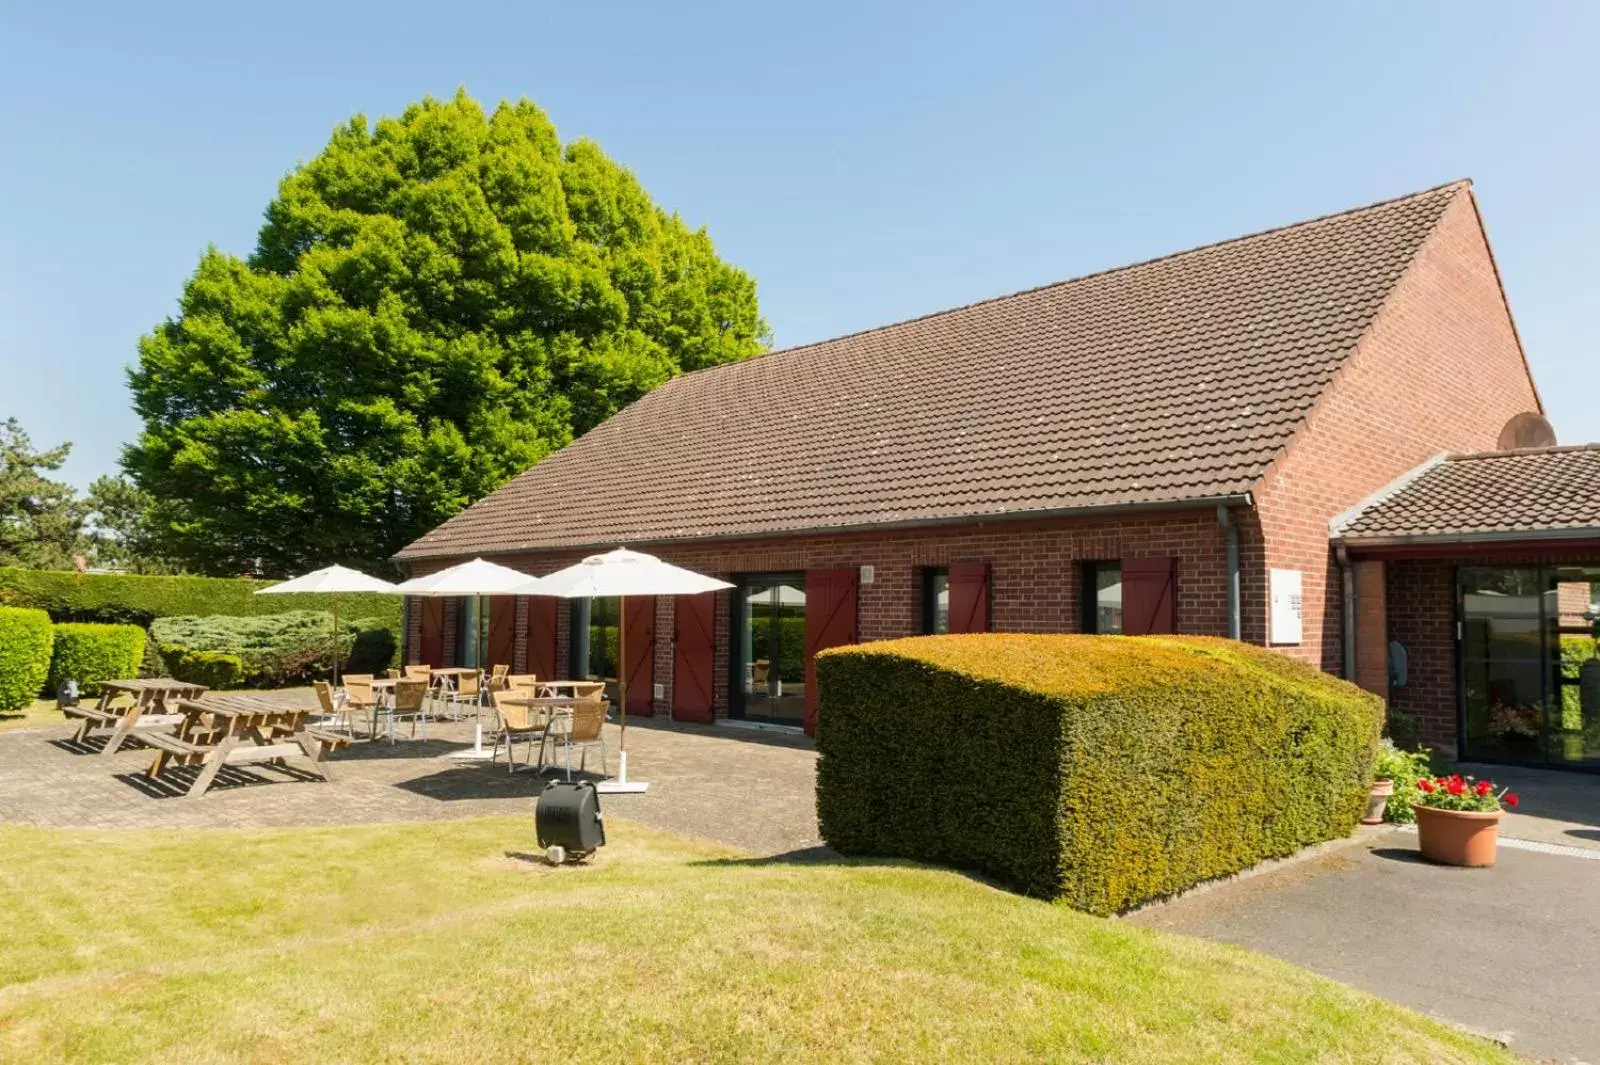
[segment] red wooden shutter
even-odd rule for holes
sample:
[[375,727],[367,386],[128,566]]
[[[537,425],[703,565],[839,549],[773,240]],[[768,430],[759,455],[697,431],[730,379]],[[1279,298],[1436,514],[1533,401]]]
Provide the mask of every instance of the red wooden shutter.
[[420,609],[420,630],[419,649],[420,663],[437,668],[443,666],[444,607],[446,600],[436,597],[419,597],[414,600],[415,608]]
[[854,569],[835,570],[814,570],[806,572],[805,641],[805,687],[804,730],[809,735],[815,735],[817,716],[817,690],[814,654],[827,648],[857,642],[857,593],[858,571]]
[[672,712],[674,719],[708,724],[713,722],[714,623],[715,593],[675,597],[674,654]]
[[968,633],[989,631],[990,566],[983,562],[951,563],[948,569],[948,632],[953,633]]
[[1175,581],[1176,559],[1170,558],[1122,559],[1121,568],[1123,616],[1123,633],[1129,635],[1175,633]]
[[626,672],[628,692],[628,713],[650,717],[653,713],[653,670],[655,643],[655,598],[646,596],[624,598],[626,641]]
[[527,671],[540,679],[557,679],[562,675],[557,669],[557,620],[559,605],[562,601],[550,596],[533,596],[528,598],[527,644]]
[[488,639],[486,664],[491,667],[498,665],[511,666],[515,644],[515,630],[516,598],[509,596],[489,597]]

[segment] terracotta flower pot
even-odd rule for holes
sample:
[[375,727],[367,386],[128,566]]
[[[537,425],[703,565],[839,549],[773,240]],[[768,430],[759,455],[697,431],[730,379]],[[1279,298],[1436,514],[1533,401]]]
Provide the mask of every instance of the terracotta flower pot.
[[1368,807],[1361,821],[1362,824],[1375,825],[1384,822],[1387,802],[1394,792],[1394,783],[1391,779],[1379,778],[1370,786]]
[[1503,812],[1473,812],[1439,809],[1413,804],[1412,808],[1416,815],[1420,850],[1424,858],[1444,864],[1471,867],[1486,867],[1494,865],[1496,860],[1498,827]]

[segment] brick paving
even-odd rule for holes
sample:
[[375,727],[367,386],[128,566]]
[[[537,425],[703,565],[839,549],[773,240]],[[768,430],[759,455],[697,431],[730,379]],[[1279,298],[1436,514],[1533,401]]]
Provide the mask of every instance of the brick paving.
[[[508,773],[505,763],[459,761],[450,754],[471,747],[472,723],[429,722],[429,740],[359,741],[330,759],[337,779],[326,783],[293,764],[227,767],[207,794],[192,800],[181,794],[195,769],[170,769],[161,782],[146,777],[154,752],[131,743],[111,757],[101,756],[97,738],[84,748],[71,744],[72,727],[56,726],[0,734],[0,822],[35,826],[85,828],[276,827],[450,819],[496,814],[529,813],[545,778],[531,772]],[[719,727],[696,727],[629,719],[630,777],[651,782],[647,794],[605,796],[605,812],[680,834],[717,841],[764,856],[803,851],[819,846],[814,803],[815,750],[804,738]],[[617,727],[605,726],[611,770],[616,770]],[[284,692],[285,701],[306,701],[308,692]]]

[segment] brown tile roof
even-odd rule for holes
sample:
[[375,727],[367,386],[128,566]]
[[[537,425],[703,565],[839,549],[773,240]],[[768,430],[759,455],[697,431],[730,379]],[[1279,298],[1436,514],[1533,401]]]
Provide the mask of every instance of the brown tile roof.
[[1391,201],[675,378],[403,550],[398,557],[412,558],[712,536],[722,537],[998,516],[1124,505],[1194,502],[1248,492],[1312,406],[1464,183],[1456,183]]
[[1333,533],[1351,544],[1438,538],[1505,538],[1587,534],[1600,535],[1600,445],[1588,445],[1444,456],[1418,468],[1335,522]]

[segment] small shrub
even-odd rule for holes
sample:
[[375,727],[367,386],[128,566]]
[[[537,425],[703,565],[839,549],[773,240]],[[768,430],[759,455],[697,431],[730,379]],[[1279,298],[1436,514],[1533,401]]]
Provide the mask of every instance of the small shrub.
[[1415,799],[1418,782],[1431,774],[1431,750],[1408,751],[1400,749],[1393,741],[1386,739],[1381,742],[1375,770],[1375,778],[1388,778],[1394,782],[1394,792],[1388,799],[1385,810],[1385,819],[1394,823],[1409,823],[1416,820],[1411,806]]
[[49,616],[43,610],[0,607],[0,711],[15,711],[25,709],[40,693],[48,676],[52,655],[54,632]]
[[55,626],[55,637],[48,678],[50,691],[57,691],[68,678],[77,681],[81,695],[98,696],[101,680],[137,677],[147,639],[146,630],[136,625],[81,623],[64,623]]
[[152,634],[161,646],[163,659],[174,676],[185,680],[178,670],[193,670],[195,662],[179,659],[188,652],[215,652],[233,656],[241,662],[239,684],[266,687],[305,683],[331,672],[335,652],[346,669],[356,649],[362,651],[359,660],[377,672],[392,662],[399,642],[389,626],[367,619],[356,619],[342,624],[336,651],[332,637],[332,614],[312,611],[293,611],[279,614],[248,617],[211,616],[161,618],[152,624]]
[[242,687],[246,671],[244,663],[237,655],[215,651],[193,650],[175,645],[161,645],[160,652],[170,676],[184,682],[201,685],[214,690]]
[[978,869],[1020,890],[1100,915],[1117,912],[1352,831],[1365,808],[1381,729],[1382,701],[1356,687],[1275,652],[1226,640],[1195,637],[1116,637],[977,634],[906,639],[827,650],[816,659],[819,689],[817,807],[823,839],[843,853],[911,857]]

